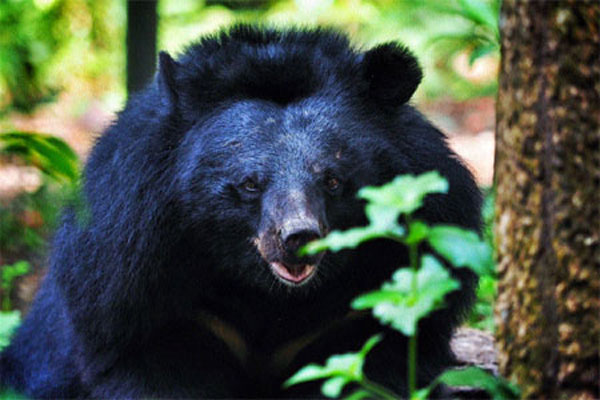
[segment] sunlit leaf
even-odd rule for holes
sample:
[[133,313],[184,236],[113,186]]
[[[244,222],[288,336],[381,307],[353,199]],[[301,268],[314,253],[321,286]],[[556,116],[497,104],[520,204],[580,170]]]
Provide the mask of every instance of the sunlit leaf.
[[393,207],[398,214],[409,214],[422,206],[423,199],[427,194],[436,193],[446,193],[448,189],[448,182],[436,171],[432,171],[417,176],[411,175],[404,175],[396,177],[392,182],[383,185],[379,187],[365,187],[360,190],[358,194],[359,197],[379,206],[384,206]]
[[363,399],[372,397],[372,396],[369,392],[365,390],[360,389],[353,392],[349,395],[345,397],[344,396],[344,400],[361,400]]
[[324,378],[331,376],[331,372],[325,368],[321,366],[314,364],[309,364],[302,368],[286,381],[284,384],[285,388],[299,383],[316,380]]
[[499,38],[498,18],[497,15],[489,3],[487,3],[481,0],[458,0],[462,11],[461,15],[479,25],[483,25],[494,33]]
[[329,379],[324,382],[321,388],[321,392],[326,396],[331,398],[335,398],[340,395],[342,390],[346,384],[350,382],[348,378],[344,376],[336,376]]
[[345,384],[352,382],[360,382],[363,378],[363,367],[365,358],[368,353],[381,339],[381,335],[375,335],[369,339],[357,353],[349,353],[331,356],[327,360],[325,365],[321,366],[314,364],[309,364],[301,369],[284,383],[284,387],[288,387],[299,383],[327,378],[331,378],[322,385],[323,394],[329,397],[338,397]]
[[450,370],[445,372],[436,379],[436,381],[451,386],[465,386],[479,388],[488,392],[494,400],[520,399],[520,392],[516,387],[500,377],[496,377],[477,367],[469,367],[469,368],[458,370]]
[[467,267],[471,269],[479,275],[489,274],[493,274],[493,265],[492,250],[488,244],[478,236],[475,232],[454,226],[442,225],[438,225],[430,228],[428,235],[428,240],[432,247],[443,257],[457,267]]
[[405,239],[406,244],[415,244],[419,243],[426,238],[429,231],[428,226],[424,223],[420,221],[412,221],[409,227],[409,231],[408,235]]
[[[459,288],[461,284],[450,277],[448,270],[430,254],[422,257],[421,266],[416,273],[408,268],[401,269],[395,272],[391,282],[384,283],[381,290],[367,293],[356,298],[351,305],[356,309],[372,308],[374,315],[384,323],[389,324],[407,335],[414,335],[418,321],[442,305],[444,296],[448,293]],[[413,279],[416,286],[413,291]]]
[[473,65],[473,64],[476,60],[485,56],[497,50],[498,48],[499,47],[495,44],[485,43],[487,44],[482,44],[475,47],[471,52],[469,56],[469,65]]
[[425,400],[428,398],[432,388],[428,387],[424,388],[416,391],[411,394],[410,400]]
[[4,311],[0,312],[0,349],[1,349],[8,345],[10,341],[11,336],[14,331],[19,325],[21,321],[21,315],[19,311],[15,310],[16,311]]
[[373,347],[379,343],[382,339],[382,334],[377,334],[379,335],[375,335],[368,339],[359,352],[363,358],[370,352]]
[[9,132],[0,134],[0,148],[5,153],[18,155],[30,164],[36,167],[55,180],[76,183],[79,176],[79,169],[77,156],[69,146],[61,139],[48,135],[38,133],[24,132]]

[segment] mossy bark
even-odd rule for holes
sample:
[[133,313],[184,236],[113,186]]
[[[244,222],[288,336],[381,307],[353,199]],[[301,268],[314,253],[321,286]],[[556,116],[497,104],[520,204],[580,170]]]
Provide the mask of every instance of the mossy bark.
[[499,277],[499,295],[496,306],[497,338],[499,349],[499,366],[502,374],[520,385],[526,398],[564,399],[599,399],[600,333],[600,93],[600,4],[597,0],[551,1],[504,0],[500,22],[502,34],[502,60],[497,108],[495,183],[497,188],[497,208],[496,229]]

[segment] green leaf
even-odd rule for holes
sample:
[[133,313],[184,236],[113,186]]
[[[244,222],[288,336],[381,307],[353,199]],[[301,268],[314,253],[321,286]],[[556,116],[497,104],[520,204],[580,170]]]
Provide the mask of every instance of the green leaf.
[[10,339],[13,332],[19,325],[21,321],[21,316],[20,311],[17,310],[13,311],[4,311],[0,312],[0,350],[6,346],[10,343]]
[[284,382],[284,387],[288,387],[299,383],[316,380],[324,378],[331,376],[331,372],[327,370],[323,367],[315,364],[309,364],[302,368],[291,377]]
[[378,238],[400,238],[404,233],[404,228],[396,224],[391,224],[387,227],[383,226],[371,226],[352,228],[345,231],[331,231],[325,238],[313,241],[309,243],[299,250],[299,256],[314,254],[327,250],[334,252],[349,248],[354,248],[366,241]]
[[467,267],[471,269],[479,275],[492,274],[494,267],[491,248],[485,241],[481,240],[475,232],[454,226],[443,225],[439,225],[430,228],[428,236],[428,240],[431,246],[443,257],[457,267]]
[[429,396],[430,393],[432,389],[431,387],[427,387],[416,391],[411,394],[410,400],[426,400]]
[[336,376],[329,379],[324,382],[321,388],[321,392],[326,396],[332,398],[336,398],[340,395],[343,388],[350,381],[347,377],[343,376]]
[[15,154],[21,157],[27,162],[36,167],[49,176],[58,181],[65,181],[71,183],[75,183],[79,176],[78,158],[74,151],[63,140],[53,136],[44,134],[27,132],[8,132],[0,134],[0,143],[2,143],[2,151],[6,153]]
[[483,26],[492,31],[497,38],[499,38],[498,17],[493,8],[486,2],[479,0],[458,0],[462,10],[462,16],[472,21],[477,25]]
[[30,269],[30,264],[26,261],[22,260],[18,261],[11,265],[5,265],[1,267],[1,287],[5,290],[10,290],[10,289],[15,278],[24,275],[28,273]]
[[497,44],[493,44],[487,43],[486,44],[482,44],[475,47],[471,52],[469,56],[469,65],[471,65],[472,66],[475,61],[480,58],[484,56],[497,50],[498,48]]
[[371,397],[371,394],[367,391],[362,389],[358,389],[343,399],[346,400],[360,400]]
[[363,359],[365,358],[367,354],[371,351],[371,349],[381,341],[383,337],[381,334],[377,334],[379,335],[375,335],[368,339],[359,352]]
[[[409,336],[414,335],[419,320],[441,306],[445,295],[451,291],[458,289],[460,286],[459,282],[451,278],[449,272],[432,255],[423,255],[421,265],[415,276],[414,270],[404,268],[395,272],[391,282],[384,283],[381,290],[370,292],[356,298],[352,303],[352,307],[356,309],[373,308],[373,314],[385,324],[389,324],[396,329]],[[416,289],[412,287],[413,279],[416,279]]]
[[353,382],[360,382],[363,378],[363,366],[366,355],[381,339],[381,335],[375,335],[369,339],[357,353],[349,353],[331,356],[327,360],[325,366],[321,366],[314,364],[310,364],[304,367],[283,383],[285,388],[299,383],[326,378],[337,378],[325,382],[322,388],[325,395],[329,397],[337,397],[346,383]]
[[[411,175],[404,175],[396,177],[393,181],[378,187],[364,187],[359,192],[357,196],[366,200],[375,205],[393,207],[396,211],[397,215],[404,214],[409,214],[421,207],[423,199],[427,194],[434,193],[446,193],[448,189],[448,182],[436,171],[432,171],[417,176]],[[393,212],[389,211],[390,215]]]
[[424,223],[420,221],[414,221],[410,223],[408,236],[406,237],[405,242],[410,245],[411,244],[419,244],[422,240],[426,238],[429,231],[429,227]]
[[[369,226],[353,228],[343,232],[333,231],[325,238],[312,242],[300,249],[298,254],[302,256],[328,250],[335,252],[345,248],[354,248],[363,242],[378,238],[400,239],[405,233],[405,229],[398,224],[398,219],[401,214],[409,214],[421,207],[425,196],[430,193],[445,193],[448,189],[448,183],[436,170],[418,176],[408,175],[398,176],[391,182],[379,187],[365,187],[360,190],[358,196],[369,201],[365,208],[365,213],[369,221]],[[423,222],[416,222],[412,229],[416,230],[410,240],[422,240],[427,228]]]
[[365,205],[365,213],[370,223],[370,229],[374,231],[383,233],[394,230],[398,227],[397,220],[400,214],[400,209],[392,205],[385,205],[373,203]]
[[520,392],[516,387],[500,377],[496,377],[477,367],[469,367],[469,368],[458,370],[450,370],[445,372],[436,379],[436,382],[443,383],[450,386],[465,386],[479,388],[485,390],[491,395],[493,400],[516,399],[520,399]]
[[361,295],[353,300],[352,305],[354,309],[362,310],[372,308],[379,304],[384,302],[395,303],[401,302],[406,297],[405,293],[394,290],[377,290],[379,291],[374,291]]

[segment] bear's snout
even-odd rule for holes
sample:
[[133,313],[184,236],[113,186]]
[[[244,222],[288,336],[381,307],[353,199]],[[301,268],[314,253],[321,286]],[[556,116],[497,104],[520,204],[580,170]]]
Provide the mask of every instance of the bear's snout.
[[294,257],[302,247],[311,241],[321,238],[322,234],[318,221],[315,219],[304,218],[302,219],[295,219],[286,221],[283,225],[279,233],[279,239],[285,252],[290,256]]

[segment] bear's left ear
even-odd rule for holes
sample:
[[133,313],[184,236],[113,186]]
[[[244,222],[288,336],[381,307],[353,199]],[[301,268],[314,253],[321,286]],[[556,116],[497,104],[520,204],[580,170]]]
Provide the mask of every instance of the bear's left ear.
[[417,60],[406,48],[394,43],[389,42],[378,46],[366,52],[362,61],[364,77],[368,83],[368,93],[371,98],[381,105],[387,107],[394,107],[399,106],[407,102],[412,96],[422,79],[422,72]]
[[158,72],[157,80],[159,93],[163,107],[169,112],[173,111],[177,102],[177,94],[175,84],[175,71],[179,64],[174,60],[171,57],[168,53],[162,51],[159,53]]

